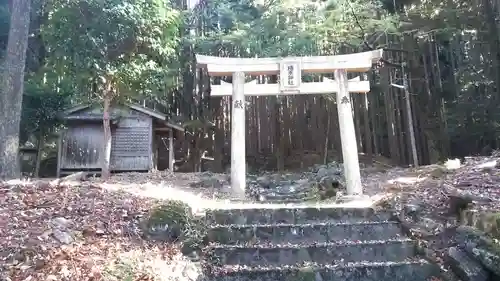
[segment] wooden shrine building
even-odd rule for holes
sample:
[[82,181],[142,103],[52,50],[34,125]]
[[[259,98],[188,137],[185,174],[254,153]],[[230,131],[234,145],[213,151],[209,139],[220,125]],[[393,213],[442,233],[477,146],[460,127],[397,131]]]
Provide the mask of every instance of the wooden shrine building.
[[[122,106],[114,106],[110,107],[111,141],[110,170],[113,172],[148,171],[155,169],[169,168],[173,172],[175,159],[174,139],[183,136],[184,129],[181,125],[168,122],[166,115],[135,104],[130,104]],[[79,171],[93,171],[97,172],[101,170],[104,152],[103,110],[100,106],[83,105],[66,110],[62,117],[66,124],[66,129],[60,134],[58,144],[58,165],[57,170],[58,176]]]

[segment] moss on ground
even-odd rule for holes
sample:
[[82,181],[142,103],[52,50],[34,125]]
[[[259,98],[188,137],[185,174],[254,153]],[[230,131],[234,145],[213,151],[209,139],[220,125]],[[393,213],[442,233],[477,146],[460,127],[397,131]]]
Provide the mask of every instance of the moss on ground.
[[310,188],[308,192],[307,198],[311,198],[311,200],[320,201],[324,201],[334,199],[336,198],[338,190],[341,188],[341,184],[337,181],[326,177],[317,182],[313,183]]
[[315,281],[316,279],[316,275],[313,269],[309,268],[302,268],[297,272],[295,276],[292,277],[290,281]]
[[143,221],[143,231],[149,238],[169,242],[177,242],[182,243],[183,252],[190,252],[198,250],[205,244],[207,229],[204,220],[201,218],[194,216],[190,207],[185,202],[171,200],[155,207],[150,211],[149,216]]
[[479,230],[484,232],[494,238],[500,239],[500,212],[490,212],[492,211],[479,212],[475,210],[465,210],[462,214],[460,220],[462,224],[472,227],[476,228]]

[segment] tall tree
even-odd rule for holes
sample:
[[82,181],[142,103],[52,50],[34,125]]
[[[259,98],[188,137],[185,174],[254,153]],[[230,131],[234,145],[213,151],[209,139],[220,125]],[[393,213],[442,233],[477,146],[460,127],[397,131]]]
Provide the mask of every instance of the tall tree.
[[50,6],[52,11],[42,32],[47,49],[51,56],[48,61],[68,83],[74,84],[93,101],[101,103],[104,109],[103,119],[104,137],[102,177],[107,178],[109,174],[111,139],[109,108],[112,102],[132,98],[138,95],[142,98],[164,92],[166,88],[179,38],[178,33],[179,13],[171,7],[169,1],[161,0],[50,0]]
[[0,178],[14,178],[18,176],[20,172],[18,156],[19,140],[19,129],[21,114],[26,56],[30,20],[31,4],[31,0],[18,0],[12,2],[11,18],[6,56],[4,64],[4,70],[1,76],[0,99]]
[[5,51],[8,39],[10,21],[9,4],[7,0],[0,0],[0,60],[2,60],[4,56]]

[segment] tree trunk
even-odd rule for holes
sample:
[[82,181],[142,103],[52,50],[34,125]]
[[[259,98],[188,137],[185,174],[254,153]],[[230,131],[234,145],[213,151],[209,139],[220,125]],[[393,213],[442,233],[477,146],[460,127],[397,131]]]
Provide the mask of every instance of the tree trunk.
[[390,75],[389,71],[390,71],[387,67],[381,68],[381,87],[384,92],[384,105],[386,113],[387,126],[388,142],[389,150],[390,154],[390,158],[393,163],[397,163],[400,159],[399,154],[397,137],[395,131],[395,117],[393,105],[392,92],[389,85]]
[[407,120],[408,124],[407,124],[409,132],[409,136],[411,147],[411,152],[413,164],[414,167],[418,167],[419,164],[417,150],[415,135],[413,122],[413,118],[410,98],[410,94],[409,89],[408,80],[403,67],[403,72],[402,77],[404,85],[405,99],[405,103],[407,115]]
[[369,108],[370,105],[368,99],[368,95],[366,94],[362,95],[363,105],[363,117],[365,141],[365,149],[366,155],[369,160],[371,165],[373,158],[372,135],[372,131],[370,127],[370,123]]
[[364,151],[363,144],[363,137],[361,133],[361,122],[360,117],[361,119],[360,112],[360,105],[359,98],[360,100],[360,95],[351,95],[351,100],[353,115],[355,125],[356,141],[357,141],[358,153],[362,153]]
[[275,122],[274,130],[275,128],[274,135],[274,140],[273,145],[276,146],[275,152],[277,169],[279,172],[283,172],[285,168],[285,163],[284,159],[285,157],[284,153],[283,138],[283,125],[281,121],[282,119],[282,108],[281,99],[274,99],[274,112],[273,110],[274,118],[274,124]]
[[20,168],[18,156],[19,140],[19,130],[21,113],[26,55],[26,51],[28,43],[28,36],[30,20],[31,0],[17,0],[13,2],[11,12],[11,22],[8,40],[7,53],[5,61],[5,72],[1,74],[2,82],[0,89],[0,140],[0,179],[11,179],[20,176]]
[[326,165],[328,164],[328,157],[329,139],[331,123],[331,116],[332,115],[328,114],[329,110],[327,110],[327,120],[326,129],[325,140],[324,149],[323,160],[323,164]]
[[39,177],[40,167],[41,162],[45,138],[44,137],[44,132],[42,129],[39,133],[37,144],[37,153],[35,166],[34,177],[37,178]]
[[101,179],[105,180],[109,179],[110,175],[110,167],[111,145],[111,137],[110,118],[109,113],[111,98],[111,81],[107,81],[107,86],[105,90],[104,97],[103,121],[104,137],[104,143],[102,161],[102,170]]
[[212,97],[213,101],[214,107],[217,107],[217,111],[215,122],[216,126],[214,129],[214,151],[213,155],[214,159],[214,172],[218,172],[220,173],[224,172],[224,141],[225,137],[224,132],[224,121],[221,112],[224,112],[223,98],[218,98]]
[[[368,96],[368,105],[367,110],[369,110],[369,115],[371,119],[372,123],[372,129],[373,135],[372,133],[373,145],[373,155],[377,155],[381,154],[382,150],[380,148],[380,127],[381,129],[380,120],[380,116],[379,111],[380,113],[379,100],[379,93],[372,92]],[[371,84],[375,82],[374,76],[372,73],[368,73],[368,80]]]

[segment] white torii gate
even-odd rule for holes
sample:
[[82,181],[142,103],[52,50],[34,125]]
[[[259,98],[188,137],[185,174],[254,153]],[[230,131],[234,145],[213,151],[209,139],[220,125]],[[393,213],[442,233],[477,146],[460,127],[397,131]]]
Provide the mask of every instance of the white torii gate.
[[[211,86],[211,96],[227,96],[232,95],[231,130],[231,188],[242,197],[246,186],[245,96],[264,96],[337,93],[336,97],[347,191],[349,197],[363,196],[356,139],[350,97],[349,93],[366,93],[370,91],[369,81],[360,81],[359,77],[349,80],[347,78],[347,72],[368,72],[374,64],[382,58],[383,50],[377,50],[346,55],[303,57],[271,58],[225,58],[212,56],[196,55],[197,65],[206,69],[210,76],[233,76],[232,83],[223,83]],[[280,80],[278,84],[257,84],[257,80],[245,83],[245,74],[254,75],[262,75],[279,74]],[[334,72],[335,80],[324,78],[322,82],[302,82],[302,73],[329,73]]]

